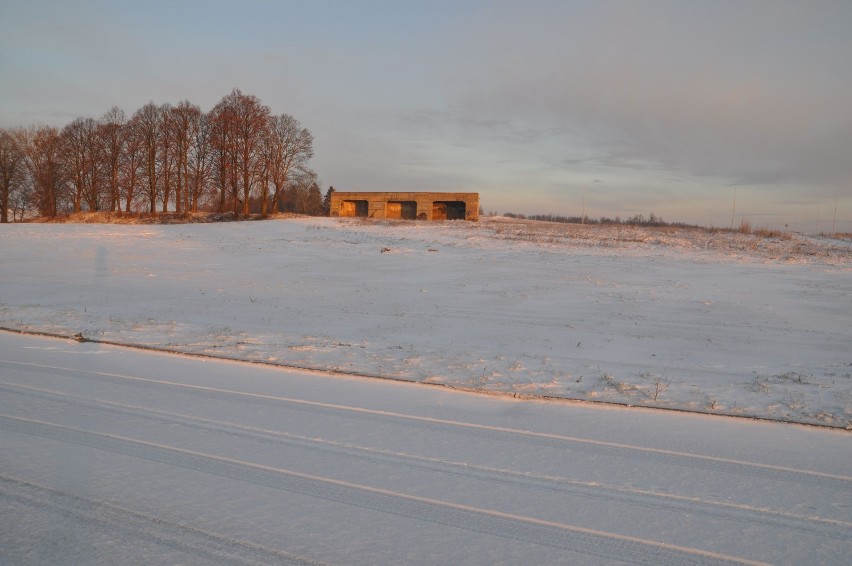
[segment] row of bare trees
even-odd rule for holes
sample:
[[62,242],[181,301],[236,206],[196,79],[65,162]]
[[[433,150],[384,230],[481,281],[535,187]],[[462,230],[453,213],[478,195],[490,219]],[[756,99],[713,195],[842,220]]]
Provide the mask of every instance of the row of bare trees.
[[255,207],[263,215],[289,207],[292,211],[294,198],[316,198],[319,188],[315,174],[307,165],[313,154],[313,136],[289,114],[274,115],[258,98],[235,89],[206,113],[187,100],[176,105],[148,103],[128,118],[115,106],[99,119],[78,118],[61,129],[47,126],[0,130],[0,204],[3,223],[29,215],[52,217],[66,212],[103,211],[120,213],[171,211],[178,213],[212,210],[246,216]]

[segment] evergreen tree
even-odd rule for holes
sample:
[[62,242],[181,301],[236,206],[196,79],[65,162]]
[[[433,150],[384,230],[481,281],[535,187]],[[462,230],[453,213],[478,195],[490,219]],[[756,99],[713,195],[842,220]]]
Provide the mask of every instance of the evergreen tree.
[[332,195],[335,191],[334,187],[330,186],[325,195],[322,202],[322,208],[325,216],[330,216],[331,199]]

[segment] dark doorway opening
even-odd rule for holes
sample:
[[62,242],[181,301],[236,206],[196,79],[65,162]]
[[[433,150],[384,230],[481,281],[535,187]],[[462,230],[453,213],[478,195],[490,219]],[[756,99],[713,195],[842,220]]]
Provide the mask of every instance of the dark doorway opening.
[[464,220],[466,217],[466,206],[464,202],[454,201],[439,201],[433,203],[433,209],[432,220]]

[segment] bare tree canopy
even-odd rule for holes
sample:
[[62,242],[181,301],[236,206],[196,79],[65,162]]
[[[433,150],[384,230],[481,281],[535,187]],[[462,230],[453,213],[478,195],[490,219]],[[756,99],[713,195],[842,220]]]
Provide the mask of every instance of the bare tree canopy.
[[102,154],[105,164],[105,173],[107,180],[107,207],[110,212],[120,211],[120,187],[119,183],[121,163],[125,150],[127,131],[126,125],[127,121],[125,114],[120,108],[113,107],[101,118],[99,129],[99,136],[102,146]]
[[79,117],[60,129],[45,127],[0,131],[0,200],[3,223],[9,220],[8,210],[17,211],[22,219],[25,215],[50,217],[70,212],[106,211],[120,214],[145,211],[155,216],[159,212],[190,213],[208,209],[232,213],[236,217],[258,212],[264,216],[284,209],[282,195],[295,187],[309,188],[296,180],[310,171],[307,163],[313,155],[313,136],[289,114],[276,115],[256,97],[235,88],[206,113],[186,99],[176,105],[148,103],[128,117],[120,108],[112,107],[99,119]]
[[0,222],[7,223],[10,204],[16,195],[24,191],[26,182],[25,167],[25,156],[20,144],[20,141],[14,133],[6,130],[0,130]]
[[[272,190],[272,211],[278,210],[279,200],[291,174],[301,174],[307,170],[307,163],[313,156],[313,138],[310,132],[299,124],[298,120],[287,114],[271,117],[270,126],[265,147],[266,169]],[[266,213],[266,197],[264,193],[262,203],[263,207],[262,214]]]
[[32,189],[32,197],[29,204],[39,216],[52,217],[57,215],[68,199],[67,166],[60,133],[56,128],[50,127],[33,128],[22,131],[23,146],[26,156],[27,170]]
[[[213,111],[213,119],[217,134],[214,138],[213,150],[221,155],[218,160],[222,167],[223,182],[221,184],[222,191],[229,189],[232,210],[235,216],[241,213],[245,215],[249,213],[249,200],[253,189],[262,177],[261,171],[262,161],[262,144],[269,128],[270,111],[256,96],[243,94],[239,89],[235,89],[217,104]],[[225,200],[224,193],[219,204],[224,211]]]

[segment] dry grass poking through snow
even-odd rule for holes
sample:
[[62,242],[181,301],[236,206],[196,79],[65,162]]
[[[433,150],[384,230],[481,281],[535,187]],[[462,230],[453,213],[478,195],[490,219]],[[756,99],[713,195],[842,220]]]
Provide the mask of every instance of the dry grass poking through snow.
[[496,238],[541,244],[568,246],[607,247],[621,250],[640,249],[705,250],[732,256],[794,263],[816,261],[830,263],[834,265],[852,262],[852,239],[822,235],[818,237],[766,229],[728,230],[709,228],[654,227],[622,225],[592,225],[566,224],[498,217],[481,219],[482,226],[493,232]]

